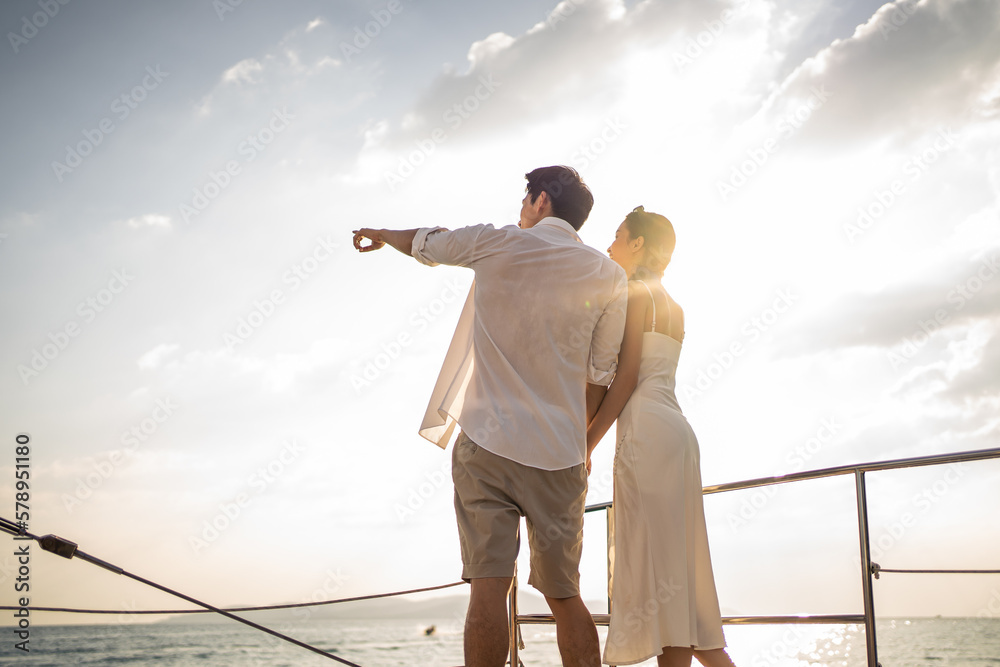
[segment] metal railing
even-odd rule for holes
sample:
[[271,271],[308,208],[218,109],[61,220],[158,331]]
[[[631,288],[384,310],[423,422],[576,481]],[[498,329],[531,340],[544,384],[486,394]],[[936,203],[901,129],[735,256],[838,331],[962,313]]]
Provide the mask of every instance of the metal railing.
[[[1000,448],[908,458],[834,467],[703,487],[704,495],[838,476],[853,475],[855,479],[864,614],[722,617],[723,625],[778,624],[863,624],[865,628],[868,667],[878,667],[873,590],[873,578],[878,579],[880,572],[960,573],[1000,573],[1000,570],[895,570],[883,569],[871,560],[865,474],[871,472],[996,459],[1000,459]],[[510,665],[517,667],[521,664],[518,653],[524,646],[520,638],[520,625],[554,623],[554,617],[549,614],[522,615],[518,613],[516,571],[509,597],[510,633]],[[605,511],[612,507],[611,501],[588,506],[584,512]],[[608,626],[611,613],[593,615],[596,625]],[[612,603],[609,597],[608,608],[610,613]]]

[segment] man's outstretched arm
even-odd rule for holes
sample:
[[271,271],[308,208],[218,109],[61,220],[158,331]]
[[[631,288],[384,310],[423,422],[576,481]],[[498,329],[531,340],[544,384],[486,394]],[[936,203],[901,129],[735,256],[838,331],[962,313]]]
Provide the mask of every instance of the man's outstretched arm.
[[[359,252],[367,252],[379,249],[387,244],[407,255],[412,255],[412,245],[417,229],[401,230],[394,230],[362,228],[354,231],[353,245]],[[362,247],[361,242],[365,239],[371,239],[371,244]]]

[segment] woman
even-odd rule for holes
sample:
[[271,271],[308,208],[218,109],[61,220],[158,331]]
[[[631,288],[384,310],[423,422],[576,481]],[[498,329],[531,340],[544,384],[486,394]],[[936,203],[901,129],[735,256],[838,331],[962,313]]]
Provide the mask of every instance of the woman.
[[608,518],[613,533],[611,621],[603,661],[611,665],[630,665],[657,655],[658,666],[690,665],[692,654],[705,666],[733,666],[726,651],[706,532],[697,441],[675,398],[675,374],[684,332],[683,312],[662,287],[661,280],[674,248],[676,234],[665,216],[646,212],[640,205],[624,219],[608,251],[611,258],[623,267],[630,280],[625,331],[616,375],[587,431],[588,470],[592,451],[617,418],[617,442],[614,469],[614,507]]

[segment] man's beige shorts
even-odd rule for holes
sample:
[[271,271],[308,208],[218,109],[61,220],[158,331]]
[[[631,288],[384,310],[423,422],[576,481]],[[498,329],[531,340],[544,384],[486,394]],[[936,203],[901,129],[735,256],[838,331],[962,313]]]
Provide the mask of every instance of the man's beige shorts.
[[530,555],[530,575],[527,582],[549,598],[567,598],[579,595],[579,566],[582,549],[583,516],[587,487],[587,476],[584,463],[562,470],[548,471],[530,467],[494,454],[472,442],[464,433],[460,433],[453,449],[453,477],[455,488],[455,504],[462,554],[464,580],[488,577],[512,577],[519,546],[518,530],[521,516],[526,517]]

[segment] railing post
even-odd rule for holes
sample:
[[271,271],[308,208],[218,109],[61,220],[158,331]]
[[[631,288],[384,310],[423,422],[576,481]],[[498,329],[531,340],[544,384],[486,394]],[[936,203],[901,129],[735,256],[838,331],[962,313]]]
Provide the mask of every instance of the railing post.
[[508,598],[509,604],[509,660],[510,667],[516,667],[519,665],[518,644],[518,617],[517,594],[518,583],[517,578],[517,565],[515,561],[513,578]]
[[606,509],[606,516],[607,548],[606,552],[607,562],[607,590],[608,600],[607,604],[609,620],[609,638],[610,636],[610,616],[612,609],[612,598],[613,568],[614,564],[612,559],[612,555],[614,547],[614,506],[613,504]]
[[879,667],[877,656],[877,648],[871,560],[867,510],[866,489],[863,470],[855,470],[861,562],[866,634],[867,664],[871,667]]
[[614,524],[614,506],[612,505],[606,509],[606,532],[607,548],[606,552],[607,570],[607,603],[608,613],[610,616],[612,603],[611,596],[611,590],[613,574],[613,568],[612,553],[614,546],[613,540]]

